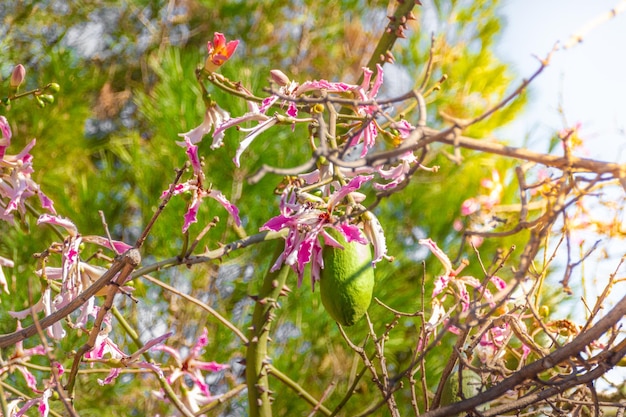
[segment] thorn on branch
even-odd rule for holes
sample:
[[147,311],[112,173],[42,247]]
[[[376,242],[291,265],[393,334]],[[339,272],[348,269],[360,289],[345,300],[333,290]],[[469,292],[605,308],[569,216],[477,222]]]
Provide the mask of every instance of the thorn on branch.
[[398,26],[395,31],[395,35],[399,38],[403,38],[402,39],[406,38],[406,36],[405,31],[404,33],[405,27],[403,26]]

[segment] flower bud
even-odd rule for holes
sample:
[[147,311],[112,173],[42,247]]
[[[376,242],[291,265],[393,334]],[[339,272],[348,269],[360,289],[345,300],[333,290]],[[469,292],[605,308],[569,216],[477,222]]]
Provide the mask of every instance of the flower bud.
[[56,93],[60,91],[60,85],[57,83],[52,82],[54,83],[49,83],[46,87],[46,89],[48,89],[53,92]]
[[25,69],[23,65],[22,64],[18,64],[13,70],[10,80],[10,87],[16,89],[22,84],[25,78]]
[[324,104],[318,103],[311,108],[311,113],[314,114],[321,114],[324,112],[325,108]]
[[280,86],[287,86],[290,82],[289,78],[281,71],[277,69],[274,69],[270,71],[270,73],[271,79]]
[[53,95],[48,94],[44,94],[40,96],[41,100],[42,100],[46,103],[50,104],[54,103],[55,98],[54,97]]

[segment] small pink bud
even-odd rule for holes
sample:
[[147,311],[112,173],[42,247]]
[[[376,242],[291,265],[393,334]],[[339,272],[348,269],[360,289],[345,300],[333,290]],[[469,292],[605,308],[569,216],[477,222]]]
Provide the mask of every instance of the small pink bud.
[[10,80],[10,86],[13,88],[18,88],[23,82],[25,78],[25,69],[23,65],[22,64],[18,64],[13,70]]
[[289,78],[281,71],[277,69],[274,69],[270,71],[270,75],[273,81],[277,83],[280,86],[287,86],[290,82]]

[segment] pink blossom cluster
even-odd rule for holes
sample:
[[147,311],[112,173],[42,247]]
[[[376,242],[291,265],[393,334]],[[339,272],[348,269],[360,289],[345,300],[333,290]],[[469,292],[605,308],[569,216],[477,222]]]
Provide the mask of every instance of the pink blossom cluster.
[[[68,219],[58,216],[43,214],[38,220],[37,224],[51,224],[64,228],[68,234],[61,246],[54,248],[61,254],[61,267],[47,266],[42,270],[37,271],[37,274],[49,282],[42,293],[39,301],[33,306],[21,311],[8,313],[14,318],[21,320],[34,313],[44,312],[47,316],[62,308],[76,298],[107,270],[102,267],[96,267],[80,260],[80,254],[84,243],[90,243],[113,250],[117,253],[123,253],[132,247],[120,241],[111,241],[100,236],[82,236],[75,225]],[[72,326],[84,328],[87,322],[88,316],[92,313],[95,306],[95,298],[91,296],[80,309],[80,314]],[[47,329],[48,335],[57,340],[63,338],[66,334],[61,322],[57,322]],[[53,288],[58,289],[58,292],[55,296]]]
[[323,259],[321,255],[322,249],[318,236],[323,238],[324,244],[336,247],[343,247],[324,230],[331,227],[337,230],[345,237],[348,242],[357,242],[361,244],[371,243],[374,248],[374,255],[373,264],[383,259],[387,251],[383,230],[375,216],[369,212],[364,216],[362,225],[350,224],[334,214],[335,210],[347,195],[355,196],[357,190],[365,183],[371,180],[372,176],[356,176],[345,185],[334,184],[335,189],[326,200],[306,193],[298,193],[291,187],[286,187],[282,194],[280,205],[280,214],[272,218],[262,226],[261,230],[269,230],[278,231],[284,228],[288,228],[288,234],[285,240],[285,249],[270,269],[274,271],[284,264],[289,265],[298,275],[298,285],[302,282],[305,265],[311,263],[311,282],[313,289],[320,276],[320,271],[324,266]]
[[[26,213],[26,203],[28,199],[36,195],[38,196],[41,206],[52,214],[56,214],[53,201],[45,195],[38,184],[32,179],[33,167],[33,157],[30,152],[37,142],[34,138],[21,152],[15,155],[8,154],[7,150],[11,144],[12,132],[9,122],[5,116],[0,115],[0,219],[13,224],[16,211],[23,217]],[[12,260],[0,256],[0,287],[4,292],[9,293],[7,281],[2,267],[14,267]],[[24,69],[20,64],[14,74],[16,79],[20,84],[23,79],[22,73]]]
[[43,208],[47,210],[51,213],[56,214],[53,203],[41,190],[39,185],[32,179],[31,174],[34,172],[33,167],[33,157],[30,152],[37,142],[34,138],[22,151],[15,155],[8,154],[7,150],[11,143],[12,135],[12,131],[9,122],[5,117],[0,115],[0,220],[13,222],[13,217],[14,211],[24,215],[26,211],[26,202],[30,197],[37,195]]
[[[461,215],[467,219],[465,226],[460,219],[455,222],[454,226],[456,230],[460,231],[465,227],[466,229],[477,232],[486,232],[492,230],[497,224],[497,218],[494,209],[500,204],[504,190],[504,185],[497,170],[493,168],[491,178],[483,178],[480,183],[484,192],[478,196],[469,198],[462,203],[460,211]],[[469,237],[475,247],[479,247],[483,241],[483,237],[473,235]]]
[[[432,239],[422,239],[418,242],[428,248],[431,252],[442,264],[444,272],[436,278],[432,295],[432,309],[430,317],[427,322],[427,330],[432,332],[435,328],[442,326],[452,333],[459,334],[460,330],[448,321],[459,304],[461,313],[468,313],[471,309],[472,316],[477,317],[488,314],[494,324],[481,334],[475,352],[481,363],[491,365],[504,354],[506,345],[514,334],[512,328],[508,320],[497,320],[506,313],[506,309],[497,309],[496,298],[506,294],[507,286],[506,282],[498,276],[490,276],[486,284],[472,276],[460,274],[467,264],[462,264],[459,268],[453,269],[451,261]],[[529,347],[523,344],[521,357],[525,358],[529,352]],[[445,302],[448,296],[454,297],[454,301],[450,304]],[[520,326],[524,326],[523,321],[519,320]],[[489,287],[495,288],[495,294]]]
[[[15,214],[26,217],[28,200],[36,195],[46,213],[39,216],[36,224],[57,227],[66,230],[62,243],[55,243],[48,248],[48,261],[43,268],[34,272],[41,278],[42,288],[39,301],[22,311],[9,311],[8,314],[17,320],[16,331],[23,330],[22,321],[30,316],[42,313],[47,317],[83,296],[84,291],[103,275],[108,269],[82,260],[81,253],[91,244],[110,250],[119,255],[133,248],[126,243],[95,235],[82,235],[72,221],[57,214],[53,203],[33,179],[33,157],[31,152],[36,143],[35,138],[17,154],[8,153],[13,135],[10,124],[5,116],[0,115],[0,219],[13,224]],[[111,314],[107,313],[92,349],[85,354],[83,359],[91,364],[102,363],[111,368],[108,377],[97,380],[101,385],[114,383],[124,367],[146,368],[161,378],[166,378],[158,363],[142,361],[140,356],[149,350],[160,350],[169,354],[178,364],[167,378],[169,384],[184,376],[190,378],[195,386],[191,391],[183,390],[186,403],[197,412],[199,404],[204,404],[212,398],[201,371],[217,372],[229,367],[213,362],[203,362],[199,358],[208,341],[206,328],[187,358],[183,361],[179,352],[171,347],[161,346],[171,334],[171,331],[148,341],[132,354],[127,354],[112,340],[114,328],[111,322]],[[29,365],[33,357],[51,355],[51,349],[44,343],[25,349],[20,339],[8,359],[0,364],[0,375],[20,373],[34,394],[28,399],[18,398],[6,404],[11,416],[22,416],[35,406],[40,416],[48,417],[50,411],[49,400],[53,395],[64,368],[60,362],[52,361],[52,375],[38,382]],[[193,193],[193,201],[185,217],[185,230],[194,222],[198,206],[204,197],[214,198],[224,205],[240,225],[236,207],[228,202],[220,192],[207,187],[195,144],[206,133],[199,129],[195,134],[191,131],[183,143],[195,176],[172,190],[174,195],[186,192]],[[101,308],[95,304],[99,293],[85,301],[78,309],[78,313],[56,322],[45,329],[47,336],[56,341],[66,338],[67,332],[62,323],[66,323],[73,329],[88,329],[89,318],[97,316]],[[234,51],[238,42],[225,43],[223,36],[217,36],[208,46],[210,55],[206,66],[219,67]],[[0,290],[9,293],[9,287],[2,267],[11,268],[15,266],[12,260],[0,256]],[[11,89],[17,90],[24,80],[25,68],[18,64],[9,80]],[[221,123],[223,116],[227,120],[228,114],[210,113],[213,123]],[[121,284],[121,290],[131,292],[134,288]]]
[[[240,116],[233,117],[212,100],[207,100],[207,108],[202,123],[195,128],[179,135],[183,140],[176,143],[185,148],[194,171],[194,179],[175,187],[174,195],[191,191],[192,199],[184,218],[183,230],[187,231],[190,225],[197,221],[196,216],[202,197],[207,196],[217,199],[240,225],[238,210],[219,191],[206,188],[204,175],[197,152],[197,143],[212,132],[212,150],[223,146],[226,130],[234,127],[245,133],[232,159],[236,166],[241,166],[241,156],[261,134],[280,124],[312,123],[313,118],[299,119],[303,100],[321,95],[341,97],[347,94],[355,99],[350,107],[360,121],[353,123],[345,135],[344,150],[357,149],[359,159],[364,157],[377,146],[377,141],[382,131],[387,138],[393,135],[396,146],[407,139],[415,128],[407,120],[394,121],[384,133],[375,118],[382,112],[375,100],[383,83],[383,68],[377,64],[376,72],[364,67],[362,84],[353,84],[323,80],[294,81],[278,69],[270,71],[270,77],[277,87],[269,96],[261,101],[247,100],[248,112]],[[418,161],[412,150],[396,157],[392,163],[373,167],[368,166],[353,170],[329,164],[312,172],[299,174],[299,179],[307,184],[307,191],[317,188],[318,192],[303,192],[300,187],[292,184],[283,190],[280,202],[280,214],[267,221],[260,229],[277,231],[288,228],[284,250],[273,266],[274,270],[284,264],[288,265],[296,272],[301,284],[306,265],[311,265],[312,286],[319,277],[319,270],[324,267],[321,257],[322,244],[336,246],[337,242],[326,233],[325,229],[334,228],[340,231],[349,242],[373,245],[375,263],[388,256],[383,229],[373,213],[359,209],[363,196],[358,190],[368,182],[376,190],[391,190],[407,180]],[[209,57],[204,71],[211,73],[232,56],[237,46],[237,41],[227,42],[222,34],[217,33],[208,47]],[[238,90],[253,96],[239,82]],[[348,214],[356,209],[361,214],[352,218]],[[241,127],[245,123],[253,123],[252,127]]]
[[[214,373],[229,369],[229,365],[219,363],[212,361],[208,362],[201,359],[202,354],[204,349],[208,343],[208,329],[204,328],[202,333],[187,355],[184,359],[180,351],[168,346],[162,345],[156,346],[152,349],[160,351],[168,354],[174,362],[173,368],[171,372],[166,378],[168,384],[172,386],[178,386],[182,393],[182,399],[186,406],[194,413],[199,411],[202,406],[207,404],[216,399],[217,397],[211,394],[210,390],[205,378],[204,372],[209,372]],[[165,401],[165,397],[161,391],[154,394]],[[190,389],[186,380],[190,381],[192,385]]]

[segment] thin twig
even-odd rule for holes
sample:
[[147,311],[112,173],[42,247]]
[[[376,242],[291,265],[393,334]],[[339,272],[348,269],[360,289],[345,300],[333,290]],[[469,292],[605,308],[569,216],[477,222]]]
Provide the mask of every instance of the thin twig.
[[608,12],[602,14],[596,17],[587,23],[579,30],[573,35],[569,38],[567,42],[563,45],[563,49],[567,49],[572,47],[582,42],[585,36],[592,30],[610,20],[616,16],[620,13],[626,11],[626,1],[622,0],[612,9]]
[[[48,316],[41,319],[39,323],[42,329],[45,329],[67,316],[79,308],[104,287],[110,284],[110,282],[118,273],[122,274],[122,271],[128,275],[140,262],[141,258],[139,252],[135,249],[131,249],[116,259],[109,269],[95,282],[78,296],[63,307]],[[10,346],[29,337],[37,333],[37,328],[34,324],[30,326],[12,333],[0,336],[0,348]]]
[[167,193],[162,199],[160,204],[135,244],[135,248],[139,249],[142,246],[156,221],[165,208],[167,204],[173,195],[176,185],[180,180],[183,174],[188,167],[190,162],[186,162],[183,168],[176,170],[176,175],[174,180],[170,186]]
[[169,285],[149,275],[145,274],[142,277],[152,283],[164,289],[173,293],[198,306],[210,314],[226,327],[232,331],[242,342],[244,345],[248,343],[248,340],[241,330],[211,307],[196,298],[184,293]]
[[137,249],[131,249],[124,254],[121,258],[117,257],[115,262],[121,262],[122,266],[119,273],[112,279],[106,295],[105,300],[101,308],[99,309],[87,342],[75,353],[72,366],[68,376],[68,381],[65,388],[68,392],[72,393],[79,366],[82,360],[83,355],[91,350],[95,345],[98,335],[101,330],[101,325],[106,315],[113,305],[113,300],[119,289],[125,282],[137,265],[141,263],[141,258]]

